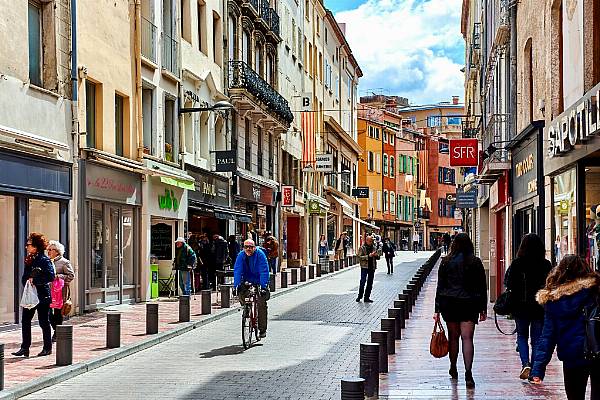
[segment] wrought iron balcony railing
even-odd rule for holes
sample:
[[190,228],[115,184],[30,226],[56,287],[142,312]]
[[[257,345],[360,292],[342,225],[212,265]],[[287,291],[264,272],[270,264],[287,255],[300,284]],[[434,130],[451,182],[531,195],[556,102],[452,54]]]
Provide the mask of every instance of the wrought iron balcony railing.
[[259,5],[258,7],[259,0],[247,0],[247,4],[248,2],[254,9],[258,14],[259,11]]
[[270,9],[270,28],[273,32],[279,36],[280,34],[280,19],[278,15],[274,9]]
[[162,37],[163,46],[162,61],[162,67],[177,76],[179,76],[178,65],[178,42],[168,34],[163,32]]
[[154,63],[157,63],[156,56],[156,47],[157,27],[150,21],[145,17],[142,16],[142,46],[141,51],[143,56]]
[[271,11],[270,5],[268,0],[260,0],[259,10],[260,16],[269,26],[270,16],[270,9]]
[[229,85],[229,89],[245,89],[262,102],[279,118],[289,124],[293,121],[293,115],[289,107],[288,101],[275,90],[250,67],[245,62],[235,60],[229,62],[228,81]]
[[508,150],[502,147],[505,147],[506,141],[509,136],[509,114],[492,114],[491,118],[490,118],[483,134],[482,143],[484,151],[492,145],[498,149],[490,155],[489,160],[492,162],[510,162]]

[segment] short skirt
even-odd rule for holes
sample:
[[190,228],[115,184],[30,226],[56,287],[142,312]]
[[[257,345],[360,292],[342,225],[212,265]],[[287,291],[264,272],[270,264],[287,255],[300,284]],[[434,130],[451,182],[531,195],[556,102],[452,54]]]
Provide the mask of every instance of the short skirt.
[[453,297],[441,296],[438,298],[441,315],[446,322],[473,322],[477,325],[479,318],[479,311],[476,303],[473,299],[459,298]]

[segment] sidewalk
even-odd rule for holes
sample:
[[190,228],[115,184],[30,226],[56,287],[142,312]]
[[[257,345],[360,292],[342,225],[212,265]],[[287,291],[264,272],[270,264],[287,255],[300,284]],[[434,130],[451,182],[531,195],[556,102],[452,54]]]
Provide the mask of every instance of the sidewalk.
[[537,399],[552,400],[565,399],[562,377],[562,363],[555,358],[548,367],[546,378],[541,386],[525,383],[518,378],[520,363],[518,354],[515,350],[516,335],[504,336],[497,331],[494,323],[491,305],[488,311],[488,321],[478,323],[475,333],[475,356],[473,370],[476,388],[472,390],[466,390],[464,380],[464,366],[460,352],[458,361],[459,379],[457,383],[451,383],[448,373],[449,365],[448,357],[436,359],[429,354],[429,344],[433,327],[432,319],[437,281],[437,266],[423,287],[403,334],[402,340],[396,342],[396,354],[389,357],[389,374],[380,374],[380,399],[459,399],[514,400]]
[[[64,323],[73,326],[73,366],[56,367],[55,345],[53,348],[53,355],[46,357],[35,357],[42,348],[42,334],[38,325],[32,326],[32,344],[29,358],[15,357],[10,354],[19,349],[21,341],[21,330],[14,330],[0,333],[0,343],[5,343],[5,354],[4,391],[0,391],[0,398],[7,394],[7,390],[24,388],[31,385],[40,388],[47,386],[46,379],[55,378],[67,373],[74,376],[81,372],[71,373],[78,365],[84,367],[83,372],[111,362],[167,340],[197,327],[238,312],[239,306],[237,300],[231,299],[231,308],[222,309],[217,301],[217,295],[213,292],[211,315],[201,315],[201,298],[200,293],[190,299],[191,307],[191,323],[178,323],[178,298],[159,298],[159,333],[155,335],[145,335],[145,317],[146,309],[145,303],[113,306],[99,311],[74,317]],[[121,312],[121,347],[117,349],[106,349],[106,312]],[[307,278],[307,282],[300,282],[300,274],[298,270],[298,284],[291,286],[291,273],[288,272],[288,288],[282,290],[280,274],[276,277],[276,291],[271,295],[275,298],[312,282],[334,276],[353,268],[352,267],[311,280]],[[66,379],[62,377],[53,383]]]

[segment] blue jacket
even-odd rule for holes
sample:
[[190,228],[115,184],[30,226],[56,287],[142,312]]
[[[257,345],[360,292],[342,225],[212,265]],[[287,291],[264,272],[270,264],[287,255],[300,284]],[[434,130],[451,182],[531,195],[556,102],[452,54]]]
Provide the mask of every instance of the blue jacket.
[[538,302],[544,306],[545,314],[543,331],[538,343],[532,370],[531,376],[543,378],[545,374],[545,370],[552,357],[555,347],[557,348],[557,355],[565,367],[570,368],[588,365],[588,363],[584,358],[584,347],[585,333],[583,309],[595,301],[600,283],[600,279],[594,276],[566,283],[552,290],[543,289],[538,292],[537,297]]
[[51,294],[50,283],[55,279],[55,272],[51,261],[44,253],[38,253],[29,266],[25,265],[21,281],[24,286],[29,278],[33,278],[33,283],[36,288],[39,300],[41,304],[51,304]]
[[257,248],[252,256],[248,257],[244,251],[241,251],[237,256],[234,267],[234,287],[236,288],[245,282],[249,282],[253,284],[259,284],[263,288],[267,288],[269,283],[269,267],[265,253]]

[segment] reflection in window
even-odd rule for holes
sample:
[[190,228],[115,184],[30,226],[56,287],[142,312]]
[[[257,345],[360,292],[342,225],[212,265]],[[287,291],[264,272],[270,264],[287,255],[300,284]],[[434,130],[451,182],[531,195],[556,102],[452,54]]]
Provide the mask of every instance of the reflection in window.
[[44,234],[48,240],[59,240],[60,238],[59,203],[45,200],[29,199],[29,233],[34,232],[38,232]]
[[15,290],[14,281],[15,276],[14,257],[14,198],[0,195],[0,221],[3,221],[0,225],[0,266],[1,270],[0,277],[0,325],[14,323],[15,321],[15,307],[14,294]]
[[585,170],[585,195],[586,235],[587,239],[585,242],[586,246],[585,253],[586,260],[594,269],[598,270],[600,262],[600,167],[587,167]]
[[91,250],[91,263],[92,269],[90,285],[91,288],[99,288],[103,287],[104,281],[104,270],[103,266],[104,248],[104,238],[103,234],[104,228],[104,221],[102,204],[96,203],[91,203],[91,241],[92,245]]
[[577,230],[576,183],[576,171],[574,168],[555,177],[553,181],[554,190],[553,194],[554,218],[554,230],[555,238],[553,248],[557,264],[566,254],[577,254]]

